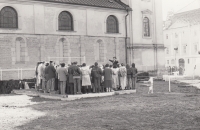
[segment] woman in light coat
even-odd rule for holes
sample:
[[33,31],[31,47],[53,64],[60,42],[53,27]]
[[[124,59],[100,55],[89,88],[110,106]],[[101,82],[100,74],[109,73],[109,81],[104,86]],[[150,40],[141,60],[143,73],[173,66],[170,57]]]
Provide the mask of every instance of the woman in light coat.
[[90,77],[91,72],[89,68],[89,66],[88,68],[84,62],[81,69],[82,73],[82,86],[84,87],[84,91],[85,89],[87,94],[88,92],[88,87],[91,86],[91,82]]
[[117,90],[119,86],[119,81],[118,77],[119,69],[118,70],[117,65],[114,65],[112,69],[112,77],[113,81],[112,88],[115,90]]
[[119,67],[119,71],[120,81],[121,89],[124,90],[126,86],[126,77],[127,79],[126,75],[127,77],[127,72],[126,68],[122,62],[120,69]]

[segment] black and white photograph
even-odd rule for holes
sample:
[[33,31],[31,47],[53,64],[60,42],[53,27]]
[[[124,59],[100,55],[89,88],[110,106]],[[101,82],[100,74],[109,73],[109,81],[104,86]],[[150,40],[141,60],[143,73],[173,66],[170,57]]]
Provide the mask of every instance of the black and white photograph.
[[200,0],[0,0],[0,130],[200,130]]

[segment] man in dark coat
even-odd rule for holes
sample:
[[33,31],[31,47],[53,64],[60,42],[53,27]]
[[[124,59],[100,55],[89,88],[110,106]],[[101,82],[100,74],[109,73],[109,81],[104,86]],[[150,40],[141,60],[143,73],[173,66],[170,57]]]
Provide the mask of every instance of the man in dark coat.
[[120,62],[118,62],[116,57],[113,57],[113,60],[108,60],[113,63],[113,66],[118,66],[116,65]]
[[95,61],[95,66],[92,68],[91,73],[92,78],[94,82],[93,92],[97,92],[96,93],[98,92],[98,94],[101,90],[102,92],[100,84],[102,73],[102,72],[101,68],[98,67],[98,63],[96,62]]
[[[77,62],[73,62],[72,64],[68,69],[69,83],[69,87],[71,95],[72,94],[81,94],[81,85],[80,81],[81,75],[81,71],[79,67],[77,66]],[[72,89],[73,88],[75,89]]]
[[56,73],[56,69],[54,67],[54,62],[52,61],[50,61],[50,65],[46,68],[45,72],[47,75],[46,79],[47,77],[47,91],[50,92],[54,92],[55,90],[55,83]]
[[132,67],[130,69],[131,73],[132,85],[132,89],[135,89],[136,87],[137,74],[138,72],[136,67],[135,69],[135,63],[132,63]]
[[71,63],[71,65],[69,65],[68,70],[68,85],[67,90],[68,94],[74,94],[74,90],[73,87],[74,89],[74,85],[73,72],[73,68],[72,70],[73,66],[74,63]]

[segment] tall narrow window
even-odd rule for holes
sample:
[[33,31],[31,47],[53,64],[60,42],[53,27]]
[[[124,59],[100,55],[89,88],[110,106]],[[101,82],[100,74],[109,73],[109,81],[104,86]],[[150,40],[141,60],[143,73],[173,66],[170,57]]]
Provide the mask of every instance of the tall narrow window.
[[59,30],[62,30],[73,31],[73,19],[72,15],[68,12],[66,11],[64,11],[60,13],[59,16],[59,23],[58,21],[59,25]]
[[16,47],[15,45],[16,55],[16,62],[19,63],[25,63],[26,51],[26,47],[24,39],[20,37],[19,36],[16,40],[16,45],[15,43]]
[[119,33],[118,21],[116,17],[112,15],[110,15],[107,19],[107,33]]
[[144,37],[150,37],[150,25],[149,20],[146,16],[143,20],[143,25],[144,33]]
[[9,6],[5,7],[0,11],[0,28],[18,28],[18,16],[16,10],[11,7],[7,7]]

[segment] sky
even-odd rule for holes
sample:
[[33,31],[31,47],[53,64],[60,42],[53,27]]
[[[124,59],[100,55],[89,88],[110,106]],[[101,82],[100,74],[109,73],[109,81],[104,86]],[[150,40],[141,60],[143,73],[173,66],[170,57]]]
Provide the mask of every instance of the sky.
[[195,0],[162,0],[163,15],[163,20],[166,20],[167,14],[170,10],[174,10],[172,11],[176,12],[178,11],[189,4]]

